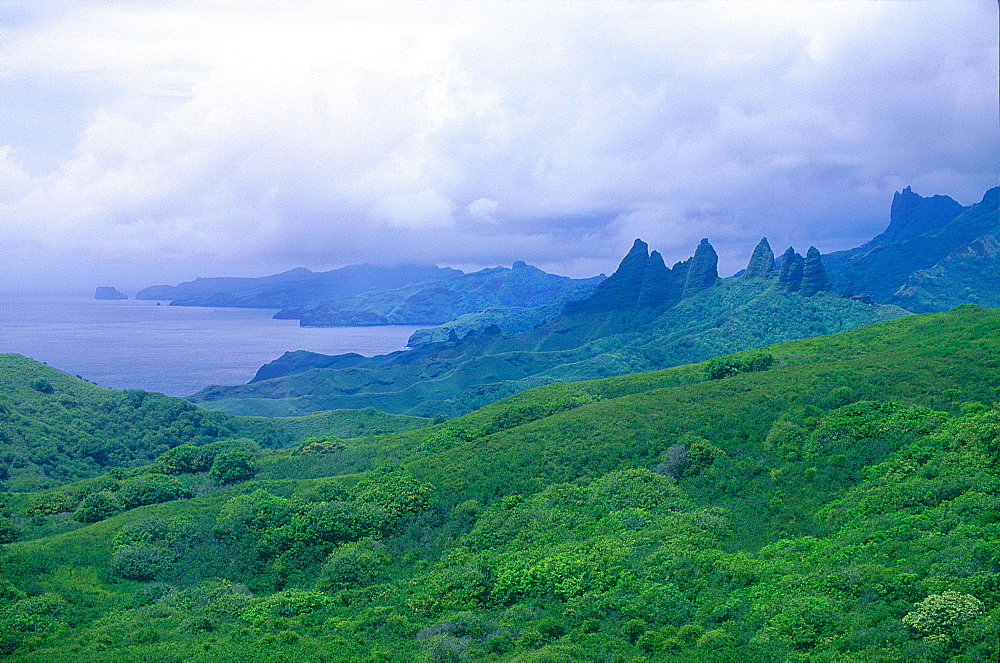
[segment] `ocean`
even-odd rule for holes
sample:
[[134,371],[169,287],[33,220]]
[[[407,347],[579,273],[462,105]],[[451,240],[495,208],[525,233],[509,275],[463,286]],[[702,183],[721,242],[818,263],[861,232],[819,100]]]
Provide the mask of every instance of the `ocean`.
[[316,328],[299,327],[296,320],[272,320],[274,310],[167,306],[144,300],[96,300],[87,298],[0,296],[0,353],[15,352],[104,387],[120,389],[132,388],[185,397],[210,384],[234,385],[249,382],[259,367],[287,351],[305,350],[326,354],[357,353],[368,356],[404,349],[408,336],[421,327],[405,326]]

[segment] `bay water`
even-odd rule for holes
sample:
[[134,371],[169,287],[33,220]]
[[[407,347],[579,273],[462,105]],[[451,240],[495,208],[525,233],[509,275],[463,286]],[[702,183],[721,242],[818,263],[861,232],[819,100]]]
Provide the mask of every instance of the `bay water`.
[[275,310],[168,306],[145,300],[98,300],[83,298],[0,295],[0,352],[16,352],[99,385],[119,389],[132,388],[185,397],[210,384],[238,385],[250,381],[259,367],[287,351],[304,350],[326,354],[358,353],[369,357],[404,349],[409,336],[421,326],[302,328],[296,320],[272,320]]

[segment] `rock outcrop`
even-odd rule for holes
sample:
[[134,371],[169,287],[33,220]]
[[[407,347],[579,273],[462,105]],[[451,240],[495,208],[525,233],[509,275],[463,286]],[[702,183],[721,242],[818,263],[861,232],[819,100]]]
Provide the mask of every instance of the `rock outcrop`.
[[755,248],[748,264],[741,278],[745,279],[758,278],[768,278],[774,275],[774,254],[766,238],[762,238]]
[[793,247],[788,247],[782,256],[780,269],[777,283],[790,292],[797,292],[801,287],[803,276],[804,260],[802,256],[794,251]]
[[716,284],[719,278],[717,269],[718,257],[714,249],[707,238],[703,238],[698,246],[690,262],[684,287],[682,298],[688,298]]
[[803,263],[801,294],[805,296],[811,296],[823,291],[830,291],[832,288],[831,283],[826,271],[819,251],[813,246],[810,247]]

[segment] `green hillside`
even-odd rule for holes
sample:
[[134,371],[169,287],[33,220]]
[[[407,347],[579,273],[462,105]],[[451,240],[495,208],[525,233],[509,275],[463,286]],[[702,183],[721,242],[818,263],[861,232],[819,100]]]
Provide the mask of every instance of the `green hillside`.
[[996,286],[1000,281],[1000,234],[989,234],[977,238],[968,244],[957,249],[932,267],[914,272],[893,296],[890,302],[916,312],[927,312],[941,310],[965,303],[973,303],[986,307],[1000,307],[1000,290]]
[[74,515],[37,508],[86,493],[92,505],[117,500],[129,509],[69,531],[6,545],[0,552],[0,654],[11,660],[196,660],[549,661],[996,660],[1000,608],[1000,407],[1000,312],[967,305],[948,313],[911,316],[829,336],[792,341],[695,365],[530,390],[431,428],[345,442],[322,436],[277,453],[254,452],[249,441],[178,447],[151,465],[36,494],[6,494],[8,526],[55,530]]
[[169,449],[184,444],[200,445],[226,437],[252,437],[265,447],[281,447],[314,435],[355,437],[425,426],[429,420],[366,410],[323,412],[300,418],[272,419],[236,417],[200,408],[184,400],[146,391],[105,389],[22,356],[8,353],[0,357],[0,489],[20,492],[42,489],[97,475],[116,467],[126,468],[147,464]]

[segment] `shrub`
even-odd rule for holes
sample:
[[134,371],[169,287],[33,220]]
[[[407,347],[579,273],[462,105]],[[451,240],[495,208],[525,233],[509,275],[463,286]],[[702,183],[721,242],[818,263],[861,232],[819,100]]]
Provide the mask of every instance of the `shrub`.
[[124,579],[144,581],[152,580],[165,571],[173,560],[173,555],[165,549],[146,543],[136,543],[124,547],[118,550],[112,555],[110,567],[111,573]]
[[708,362],[705,371],[706,378],[711,380],[724,378],[743,373],[766,371],[772,366],[775,360],[771,354],[763,352],[756,352],[737,357],[719,357]]
[[209,469],[212,463],[213,457],[203,449],[192,445],[181,445],[165,452],[157,459],[157,463],[163,466],[164,470],[171,474],[194,473],[205,471]]
[[951,632],[973,620],[985,611],[984,605],[980,600],[973,596],[953,591],[946,591],[940,594],[933,594],[915,605],[915,609],[903,617],[902,622],[916,631],[926,638],[946,642],[951,640]]
[[8,519],[0,516],[0,544],[12,543],[18,539],[22,534],[22,530]]
[[51,394],[54,390],[50,382],[44,378],[36,378],[29,383],[29,386],[36,391],[46,394]]
[[140,476],[124,481],[119,494],[125,507],[130,509],[140,506],[193,497],[193,492],[181,484],[179,480],[171,476],[159,474],[140,475]]
[[122,502],[115,494],[108,492],[91,493],[85,497],[74,514],[74,519],[79,522],[88,524],[98,522],[122,512],[124,508]]
[[320,437],[310,437],[305,439],[299,446],[295,452],[299,455],[305,456],[312,455],[321,455],[343,451],[348,446],[341,440],[333,436],[322,436]]
[[362,587],[377,583],[386,577],[384,572],[390,560],[389,555],[384,551],[383,546],[369,537],[358,541],[341,545],[329,555],[317,583],[317,588],[321,591],[334,591]]
[[220,484],[229,484],[248,479],[253,478],[257,470],[253,455],[246,449],[232,449],[219,453],[213,461],[208,476]]

